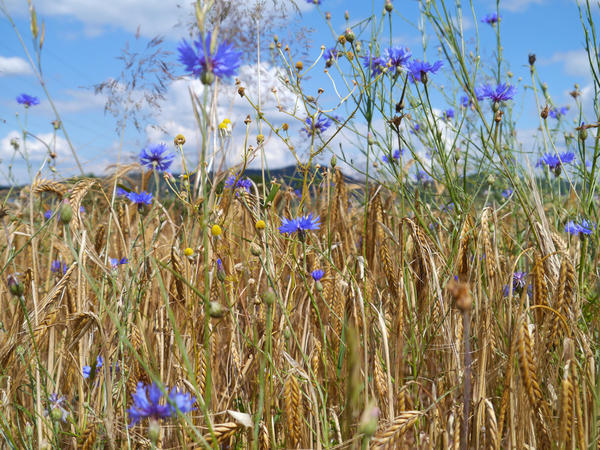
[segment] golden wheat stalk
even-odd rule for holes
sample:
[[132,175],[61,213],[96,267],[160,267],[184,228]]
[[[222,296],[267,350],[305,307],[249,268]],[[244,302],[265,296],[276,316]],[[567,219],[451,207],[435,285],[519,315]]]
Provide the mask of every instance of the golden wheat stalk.
[[234,436],[239,430],[243,428],[243,425],[235,422],[227,422],[222,424],[218,424],[213,427],[213,432],[205,436],[205,438],[208,442],[212,444],[216,442],[220,444],[226,442],[230,438]]
[[291,375],[286,381],[284,391],[284,399],[287,427],[287,439],[291,448],[296,448],[299,446],[301,438],[303,409],[301,393],[298,381],[295,376]]
[[388,399],[387,380],[383,367],[383,365],[379,354],[374,355],[374,378],[377,394],[381,403],[382,407],[381,409],[385,411]]
[[51,192],[57,195],[62,198],[66,193],[68,189],[65,185],[59,182],[49,180],[41,179],[36,179],[33,184],[32,189],[33,193],[37,194],[45,192]]
[[500,437],[498,431],[498,426],[494,409],[492,402],[487,398],[484,400],[486,409],[486,433],[488,440],[488,448],[495,450],[500,450]]
[[419,418],[423,416],[422,411],[404,411],[386,428],[375,435],[371,443],[370,448],[374,450],[389,450],[399,448],[401,448],[400,441],[401,437],[409,430],[411,426],[415,424]]
[[573,374],[570,367],[572,361],[568,361],[565,366],[563,372],[563,378],[561,384],[560,400],[559,419],[559,448],[570,448],[574,415],[573,406],[575,396]]
[[[542,259],[540,255],[536,254],[532,271],[533,279],[533,304],[538,305],[543,305],[547,306],[548,288],[546,280],[545,267]],[[535,316],[536,322],[536,326],[540,327],[545,316],[542,311],[536,309]]]
[[79,439],[79,444],[78,448],[82,450],[88,450],[92,449],[96,441],[97,429],[96,424],[90,421],[87,425],[84,431],[81,435]]
[[554,345],[561,341],[562,337],[569,332],[565,327],[563,320],[569,321],[571,314],[573,301],[575,293],[575,271],[567,256],[564,256],[560,269],[559,282],[557,287],[556,298],[554,308],[560,315],[556,314],[552,314],[552,319],[550,340],[551,345]]
[[550,443],[550,439],[546,421],[550,416],[547,403],[544,401],[538,380],[536,365],[533,355],[533,346],[525,314],[520,318],[520,324],[517,330],[517,350],[519,358],[519,364],[521,379],[531,406],[533,411],[534,420],[536,424],[536,432],[539,444],[544,448],[549,448]]

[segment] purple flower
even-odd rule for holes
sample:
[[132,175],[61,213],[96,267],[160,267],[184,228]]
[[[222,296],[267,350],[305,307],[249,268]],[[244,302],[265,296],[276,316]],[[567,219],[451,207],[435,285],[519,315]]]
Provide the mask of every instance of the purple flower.
[[143,149],[140,154],[140,163],[144,166],[151,170],[156,170],[160,172],[164,172],[167,171],[173,162],[175,157],[174,153],[168,151],[166,144],[162,143],[148,146]]
[[51,264],[51,272],[60,274],[62,272],[63,276],[65,274],[68,268],[68,266],[66,263],[62,262],[59,260],[54,260]]
[[387,61],[382,57],[377,57],[372,55],[368,50],[366,55],[361,57],[363,61],[363,66],[371,71],[371,75],[374,77],[382,73],[383,69],[387,67]]
[[320,5],[322,2],[322,0],[306,0],[306,3],[311,4],[315,4]]
[[501,194],[504,198],[508,199],[513,194],[513,190],[509,188],[506,188]]
[[491,85],[486,83],[479,88],[476,92],[478,99],[483,99],[487,98],[491,100],[496,103],[503,101],[507,101],[513,99],[516,92],[516,88],[505,83],[500,83],[495,87]]
[[390,158],[386,155],[382,156],[382,161],[388,163],[398,161],[404,153],[404,149],[396,149],[392,154],[392,158],[390,161]]
[[332,47],[324,51],[324,58],[327,64],[331,65],[338,57],[338,53],[340,53],[333,47]]
[[315,281],[319,281],[324,275],[324,271],[320,269],[318,269],[313,271],[312,271],[311,275],[312,277]]
[[243,179],[239,178],[239,174],[235,175],[231,174],[225,182],[225,187],[230,189],[239,188],[243,188],[249,193],[252,186],[251,180],[247,178]]
[[127,410],[132,420],[128,427],[134,426],[137,422],[145,418],[160,419],[170,417],[171,413],[171,407],[167,404],[159,404],[164,392],[154,383],[150,386],[145,386],[143,382],[138,382],[136,392],[132,394],[134,404]]
[[[98,357],[97,355],[96,365],[94,371],[94,376],[103,365],[103,357],[99,355]],[[83,378],[86,379],[90,377],[92,368],[88,365],[84,366],[83,366],[82,370],[83,374]]]
[[194,410],[193,404],[196,402],[196,398],[191,396],[189,393],[184,393],[174,388],[169,392],[169,405],[171,412],[171,416],[175,416],[178,412],[184,414]]
[[[230,43],[223,42],[218,45],[213,53],[211,53],[211,34],[209,31],[205,36],[204,43],[201,38],[190,44],[184,38],[178,46],[179,60],[185,66],[187,71],[198,77],[211,73],[220,78],[228,78],[236,74],[242,60],[242,52],[236,51]],[[205,52],[205,48],[208,55],[208,57]]]
[[[522,293],[527,284],[527,272],[514,272],[513,275],[512,287],[513,291],[518,294]],[[510,292],[509,285],[505,285],[503,289],[503,294],[507,297]]]
[[574,161],[575,156],[573,152],[566,151],[559,155],[550,153],[546,153],[541,157],[535,167],[540,167],[545,165],[554,172],[555,176],[559,176],[562,169],[562,165],[570,163]]
[[124,257],[120,259],[116,258],[112,258],[110,259],[111,267],[114,269],[118,268],[118,266],[129,263],[128,262],[128,258]]
[[495,13],[490,13],[483,17],[481,20],[482,23],[486,23],[490,25],[492,25],[496,24],[499,20],[498,14],[494,12]]
[[428,183],[433,181],[433,178],[424,170],[417,170],[416,174],[415,175],[417,182],[422,183]]
[[560,108],[555,107],[549,110],[549,116],[554,119],[558,119],[563,116],[567,114],[569,107],[565,106]]
[[444,116],[446,119],[450,119],[454,118],[455,114],[454,109],[450,108],[444,112]]
[[[60,415],[55,420],[59,419],[65,422],[68,415],[68,411],[64,408],[65,402],[65,398],[55,393],[51,393],[49,397],[49,402],[48,409],[45,410],[45,414],[52,417],[56,417],[54,414]],[[53,413],[56,409],[57,413]]]
[[325,116],[320,113],[318,113],[314,121],[310,116],[305,119],[305,128],[301,129],[309,136],[310,136],[314,133],[320,134],[327,130],[331,126],[332,122],[329,118]]
[[290,233],[298,232],[302,233],[306,231],[314,230],[318,230],[320,228],[319,215],[313,218],[311,214],[292,219],[282,219],[282,224],[279,228],[280,233]]
[[40,101],[37,97],[28,95],[29,94],[21,93],[16,99],[17,103],[24,105],[26,108],[37,105],[41,102]]
[[399,72],[401,67],[405,67],[409,60],[412,55],[410,51],[406,48],[398,47],[394,47],[387,50],[387,56],[388,60],[392,67],[396,68],[396,72]]
[[144,191],[140,193],[132,192],[127,193],[126,196],[130,201],[140,207],[144,205],[151,205],[153,198],[153,194]]
[[591,222],[587,221],[586,219],[582,219],[580,223],[577,223],[572,220],[568,222],[565,226],[565,231],[570,234],[574,235],[578,235],[581,237],[591,234],[596,227],[596,225]]
[[464,108],[469,108],[473,103],[472,99],[468,96],[467,95],[463,95],[460,100],[461,102],[461,106]]
[[412,132],[410,133],[417,134],[420,130],[420,125],[418,123],[413,126],[413,127],[410,131]]
[[453,210],[454,210],[455,205],[454,202],[449,202],[449,203],[442,207],[441,210],[443,212],[449,213],[450,212]]
[[437,61],[432,64],[422,61],[417,60],[415,59],[408,63],[408,69],[411,81],[414,83],[420,82],[426,83],[428,78],[427,73],[435,74],[443,65],[443,61]]
[[47,221],[48,220],[51,218],[52,214],[52,210],[49,209],[44,212],[44,217]]

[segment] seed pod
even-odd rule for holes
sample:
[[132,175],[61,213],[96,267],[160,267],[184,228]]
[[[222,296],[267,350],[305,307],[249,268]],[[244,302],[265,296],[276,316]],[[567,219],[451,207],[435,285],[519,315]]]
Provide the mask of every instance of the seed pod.
[[222,305],[219,303],[215,301],[210,301],[208,309],[208,313],[211,318],[223,318],[227,312],[226,308]]
[[355,35],[351,28],[347,28],[344,35],[347,42],[352,43],[355,39]]
[[61,222],[66,225],[67,224],[72,220],[73,215],[73,211],[69,203],[65,202],[61,205],[59,212]]
[[202,84],[207,85],[211,85],[215,80],[215,76],[213,72],[207,70],[201,74],[200,81],[201,79]]

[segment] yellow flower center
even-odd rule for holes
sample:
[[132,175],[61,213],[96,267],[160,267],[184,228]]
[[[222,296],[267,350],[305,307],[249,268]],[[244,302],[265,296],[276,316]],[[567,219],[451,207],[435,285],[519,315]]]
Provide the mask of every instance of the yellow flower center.
[[211,230],[211,234],[214,236],[218,236],[222,234],[222,230],[220,226],[216,224],[212,226]]

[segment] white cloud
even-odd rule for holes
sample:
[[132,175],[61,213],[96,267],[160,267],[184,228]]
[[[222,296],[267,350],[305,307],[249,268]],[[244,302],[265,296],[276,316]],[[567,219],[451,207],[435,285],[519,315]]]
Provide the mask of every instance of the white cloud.
[[[192,109],[189,90],[201,99],[205,88],[198,80],[180,79],[171,84],[166,94],[166,99],[160,111],[155,116],[155,121],[160,128],[146,127],[146,136],[149,142],[165,142],[170,144],[176,134],[182,133],[186,139],[184,150],[191,163],[197,163],[200,146],[200,135]],[[214,164],[218,167],[223,160],[227,167],[241,162],[242,144],[245,138],[246,126],[243,121],[249,113],[252,118],[248,143],[256,147],[255,137],[259,133],[255,118],[256,114],[246,99],[239,96],[236,86],[231,82],[219,86],[218,96],[217,123],[228,117],[232,123],[231,145],[222,150],[219,145]],[[269,64],[263,63],[260,68],[261,102],[265,117],[276,126],[285,121],[294,127],[293,119],[278,110],[278,104],[286,110],[293,110],[297,97],[280,81],[277,69]],[[274,168],[295,163],[285,144],[276,135],[269,138],[270,132],[266,123],[263,127],[263,133],[266,137],[264,148],[268,166]],[[258,95],[258,77],[256,65],[245,65],[240,68],[238,78],[245,89],[245,95],[256,104]],[[214,142],[212,136],[209,140],[209,156],[213,153]],[[260,165],[260,156],[258,153],[251,166],[255,167]],[[278,103],[273,88],[277,93]]]
[[[87,36],[96,36],[101,34],[108,28],[120,28],[132,33],[136,32],[139,26],[141,35],[148,37],[159,35],[167,35],[171,39],[177,39],[186,35],[187,29],[186,23],[194,19],[194,0],[106,0],[102,1],[94,0],[36,0],[34,4],[39,15],[72,17],[82,22],[85,26],[84,31]],[[24,15],[28,13],[26,1],[20,0],[5,0],[10,12]],[[285,3],[290,14],[312,10],[315,5],[308,4],[303,0],[296,0],[297,9]],[[259,0],[246,0],[248,4],[255,3]]]
[[[159,0],[107,0],[103,1],[93,0],[36,0],[35,5],[38,15],[59,16],[69,16],[81,21],[85,26],[85,30],[88,35],[96,35],[106,28],[117,27],[133,33],[140,27],[140,33],[145,36],[151,36],[168,33],[172,35],[177,32],[175,25],[189,16],[192,11],[192,2],[185,0],[180,3],[171,1]],[[7,4],[9,11],[23,14],[27,12],[26,3],[20,0],[8,0]],[[186,27],[182,26],[179,33],[180,37],[184,34]]]
[[8,57],[0,56],[0,76],[23,75],[29,75],[33,73],[31,68],[29,64],[23,59],[19,57]]
[[[49,176],[48,164],[49,148],[56,154],[56,165],[58,176],[67,177],[79,173],[78,169],[69,146],[65,139],[59,135],[55,137],[53,133],[46,133],[28,137],[24,146],[21,132],[12,129],[0,141],[0,184],[6,182],[10,184],[10,180],[4,180],[1,176],[6,176],[10,170],[15,180],[20,184],[32,181],[30,177],[34,177],[38,170],[43,167],[42,176]],[[117,147],[112,148],[93,152],[85,156],[78,152],[79,158],[86,173],[102,174],[109,164],[116,162],[116,157],[113,157]],[[31,173],[28,172],[26,158],[31,166]]]
[[[96,94],[92,91],[83,89],[79,90],[69,89],[64,92],[66,98],[59,100],[55,100],[54,103],[58,110],[61,114],[79,112],[87,110],[103,110],[106,101],[106,97],[100,94]],[[46,105],[48,112],[52,111],[49,105]]]
[[564,52],[558,52],[553,55],[550,60],[551,63],[561,63],[566,74],[573,76],[588,78],[591,76],[590,67],[586,50],[581,49],[577,49]]

